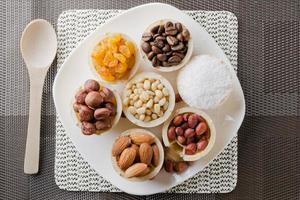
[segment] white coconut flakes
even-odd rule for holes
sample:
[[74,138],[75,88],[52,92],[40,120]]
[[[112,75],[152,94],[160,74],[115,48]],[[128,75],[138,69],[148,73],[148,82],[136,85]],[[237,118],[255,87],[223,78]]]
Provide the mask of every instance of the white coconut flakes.
[[224,102],[229,95],[232,90],[233,84],[231,73],[228,66],[222,61],[214,57],[207,55],[202,55],[200,56],[194,56],[190,61],[179,73],[177,79],[177,87],[180,95],[185,102],[190,106],[195,107],[201,109],[210,109],[215,107],[219,105]]

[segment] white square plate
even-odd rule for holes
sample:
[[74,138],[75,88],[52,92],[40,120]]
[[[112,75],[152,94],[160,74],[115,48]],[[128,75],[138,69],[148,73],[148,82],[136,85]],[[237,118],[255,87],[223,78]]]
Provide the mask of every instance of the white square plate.
[[[234,86],[232,94],[225,103],[213,110],[206,110],[213,120],[215,125],[217,134],[215,144],[212,150],[202,159],[194,163],[186,172],[179,174],[171,174],[167,173],[163,170],[152,180],[141,182],[135,182],[129,181],[121,177],[114,171],[111,161],[111,146],[116,137],[123,131],[135,126],[126,119],[122,118],[117,126],[108,133],[98,136],[99,135],[86,136],[82,134],[80,128],[77,126],[72,113],[72,102],[76,90],[89,78],[100,79],[90,70],[90,50],[95,46],[97,41],[106,33],[111,32],[118,32],[126,34],[135,41],[139,47],[142,34],[147,26],[156,21],[162,19],[173,19],[182,22],[189,30],[193,38],[194,46],[194,55],[203,54],[209,54],[219,58],[231,66],[231,65],[224,53],[208,33],[198,24],[191,18],[176,8],[166,4],[154,3],[133,8],[113,18],[98,28],[78,45],[66,60],[58,72],[54,82],[53,91],[55,105],[60,118],[68,135],[80,153],[88,162],[100,175],[125,192],[138,195],[147,195],[165,191],[172,187],[181,183],[203,169],[206,166],[219,154],[236,134],[243,120],[245,112],[245,102],[243,92],[239,82],[232,67],[231,72],[234,78]],[[170,81],[177,92],[176,81],[177,72],[170,73],[160,73]],[[141,60],[140,71],[153,71],[153,69]],[[161,138],[161,126],[150,130]],[[121,93],[123,85],[114,85],[113,87]],[[184,106],[184,103],[179,103],[175,109]]]

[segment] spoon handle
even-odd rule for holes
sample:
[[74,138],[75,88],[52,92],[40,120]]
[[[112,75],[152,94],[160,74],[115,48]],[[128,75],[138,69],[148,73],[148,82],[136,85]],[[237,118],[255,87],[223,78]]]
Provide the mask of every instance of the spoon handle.
[[45,77],[46,73],[40,70],[34,71],[29,71],[30,79],[30,100],[29,117],[27,135],[25,155],[24,162],[24,173],[29,174],[34,174],[38,173],[39,165],[39,161],[40,139],[40,133],[41,111],[41,106],[43,87]]

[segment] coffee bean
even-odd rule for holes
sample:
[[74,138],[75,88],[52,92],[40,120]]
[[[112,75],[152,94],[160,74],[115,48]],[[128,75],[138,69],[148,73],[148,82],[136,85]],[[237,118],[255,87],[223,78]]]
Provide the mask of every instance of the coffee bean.
[[150,31],[154,34],[156,34],[157,33],[160,26],[158,25],[156,26],[153,27],[153,29],[152,27]]
[[190,37],[190,33],[189,32],[187,29],[183,29],[182,34],[184,38],[185,41],[188,41]]
[[182,24],[180,23],[175,23],[175,26],[179,33],[180,32],[182,31]]
[[152,38],[152,33],[146,32],[144,34],[143,32],[142,39],[142,40],[146,42],[151,40]]
[[166,40],[166,37],[162,36],[159,36],[155,38],[155,40],[159,40],[164,41]]
[[165,52],[167,52],[171,50],[170,46],[167,44],[161,49]]
[[161,35],[162,34],[164,33],[165,29],[163,25],[160,25],[158,30],[157,33]]
[[171,51],[164,53],[168,56],[171,56],[173,52]]
[[142,51],[146,53],[148,58],[152,63],[153,66],[159,66],[168,67],[176,65],[180,63],[184,58],[186,54],[188,46],[188,42],[190,37],[190,33],[180,22],[172,23],[171,21],[167,21],[166,23],[152,27],[149,32],[143,34],[142,40],[146,42],[141,44]]
[[161,49],[164,47],[164,42],[161,40],[155,40],[154,42],[154,46],[155,46]]
[[172,64],[176,64],[180,63],[182,59],[180,57],[176,56],[173,56],[169,58],[168,61],[168,62]]
[[179,51],[183,49],[185,47],[183,43],[181,41],[180,43],[176,45],[171,47],[172,50],[175,51]]
[[161,35],[159,34],[154,34],[153,37],[153,39],[155,39]]
[[177,56],[181,58],[182,59],[186,56],[182,53],[174,52],[172,54],[173,56]]
[[149,43],[145,42],[143,42],[141,48],[142,46],[142,50],[146,53],[149,53],[151,51],[151,47]]
[[151,51],[151,52],[148,53],[147,56],[149,60],[153,60],[152,59],[155,55],[155,53]]
[[169,27],[165,29],[165,33],[168,35],[176,35],[178,31],[177,30],[175,27]]
[[158,54],[157,57],[158,60],[162,61],[166,61],[167,60],[167,56],[164,54]]
[[169,21],[165,23],[164,28],[167,29],[169,27],[173,27],[173,23]]
[[167,36],[166,39],[168,43],[168,44],[172,46],[177,44],[178,42],[178,41],[175,37],[171,36]]
[[179,33],[176,37],[179,41],[183,42],[184,41],[184,37],[183,37],[182,33]]
[[171,64],[167,62],[163,61],[162,64],[162,66],[167,67],[171,66]]
[[153,46],[151,47],[152,51],[156,54],[159,54],[163,52],[158,48],[159,47]]
[[156,56],[155,55],[152,59],[152,65],[155,67],[159,65],[158,60]]
[[180,53],[185,54],[186,54],[187,51],[187,47],[185,47],[181,50],[176,52]]

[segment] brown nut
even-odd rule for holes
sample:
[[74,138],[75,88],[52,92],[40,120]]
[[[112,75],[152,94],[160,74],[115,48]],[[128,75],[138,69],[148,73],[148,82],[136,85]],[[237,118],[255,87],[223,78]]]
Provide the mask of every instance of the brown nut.
[[183,119],[186,123],[187,122],[190,114],[189,113],[185,113],[184,115],[183,113]]
[[122,136],[118,138],[114,143],[112,149],[112,156],[116,156],[120,155],[122,151],[126,148],[131,145],[131,141],[130,137],[126,136]]
[[144,34],[143,32],[142,39],[142,40],[146,42],[151,40],[152,38],[152,33],[146,32]]
[[92,79],[90,79],[86,81],[84,85],[84,89],[88,92],[93,91],[99,91],[100,87],[99,83],[96,81]]
[[188,164],[187,163],[183,161],[178,161],[180,162],[176,162],[174,166],[174,170],[179,173],[181,173],[185,171],[188,167]]
[[136,163],[134,164],[128,168],[125,172],[125,177],[129,178],[134,177],[140,176],[140,175],[144,173],[145,170],[147,170],[147,165],[143,163]]
[[97,130],[103,130],[107,129],[111,127],[111,123],[110,120],[100,120],[98,121],[97,121],[94,123]]
[[79,110],[81,106],[82,105],[76,102],[73,103],[73,108],[75,112],[79,112]]
[[189,143],[193,143],[197,140],[194,140],[197,138],[193,137],[190,137],[186,139],[186,145],[191,144]]
[[106,102],[108,103],[105,103],[105,108],[106,108],[110,109],[111,113],[110,115],[113,116],[117,115],[116,114],[116,108],[114,104],[110,102]]
[[139,145],[141,145],[143,143],[147,143],[151,145],[153,143],[154,143],[155,138],[152,136],[148,134],[138,133],[133,133],[135,134],[130,134],[130,137],[133,143]]
[[85,103],[85,99],[88,93],[83,89],[80,90],[76,93],[75,98],[76,102],[80,104],[84,104]]
[[129,147],[125,149],[124,149],[121,154],[118,162],[119,167],[123,170],[125,170],[132,165],[135,159],[136,153],[135,149]]
[[85,101],[86,105],[90,107],[91,108],[95,109],[99,107],[103,101],[103,99],[99,92],[94,91],[90,91],[92,92],[89,92],[85,98]]
[[150,52],[151,51],[151,47],[149,43],[147,42],[143,42],[141,46],[142,49],[146,54]]
[[195,134],[194,129],[190,128],[189,128],[185,130],[184,135],[186,138],[193,137]]
[[150,165],[153,155],[153,151],[151,146],[147,143],[142,143],[140,146],[139,150],[139,154],[140,160],[141,162],[146,164],[149,165]]
[[85,135],[93,135],[91,134],[95,133],[96,130],[95,125],[89,122],[84,121],[83,123],[82,121],[81,127],[82,133]]
[[198,122],[198,115],[197,114],[193,114],[189,116],[188,119],[188,124],[190,128],[195,128],[197,126]]
[[197,149],[197,145],[195,143],[191,143],[187,145],[185,149],[185,154],[187,155],[191,155],[195,154]]
[[111,112],[111,110],[107,108],[99,108],[95,110],[94,114],[94,118],[97,120],[101,120],[106,119],[110,116]]
[[180,115],[176,116],[173,120],[174,127],[175,126],[180,126],[183,120],[182,115]]
[[183,35],[185,41],[188,41],[190,37],[190,34],[188,30],[187,29],[183,29],[182,31],[182,35]]
[[202,140],[198,142],[197,145],[197,149],[200,150],[200,151],[205,149],[208,144],[207,140]]
[[180,127],[176,127],[175,131],[177,136],[182,136],[184,134],[184,130]]
[[173,168],[174,163],[170,160],[165,160],[164,165],[165,170],[170,173],[173,172],[174,166]]
[[109,102],[113,103],[114,101],[114,96],[113,92],[109,89],[105,87],[104,87],[101,92],[103,96],[104,93],[104,98],[103,98],[105,102]]
[[145,176],[150,173],[151,170],[150,167],[147,167],[142,173],[138,175],[138,177],[142,177]]
[[94,111],[85,105],[81,105],[79,111],[79,120],[82,121],[89,121],[93,120]]
[[175,130],[175,126],[174,128],[173,126],[169,128],[167,134],[169,140],[175,140],[176,136]]
[[152,149],[153,153],[152,162],[154,166],[158,166],[159,164],[159,150],[156,144],[154,144],[153,146],[152,144]]
[[133,148],[136,152],[135,162],[140,162],[139,153],[139,146],[135,144],[133,144],[132,143],[131,148]]
[[186,138],[182,136],[178,136],[177,139],[177,140],[180,144],[184,145],[186,141]]
[[187,122],[184,122],[181,126],[181,128],[185,131],[188,127],[189,129],[189,126]]
[[196,134],[197,135],[201,135],[207,131],[207,124],[204,122],[200,122],[197,126],[195,130]]

